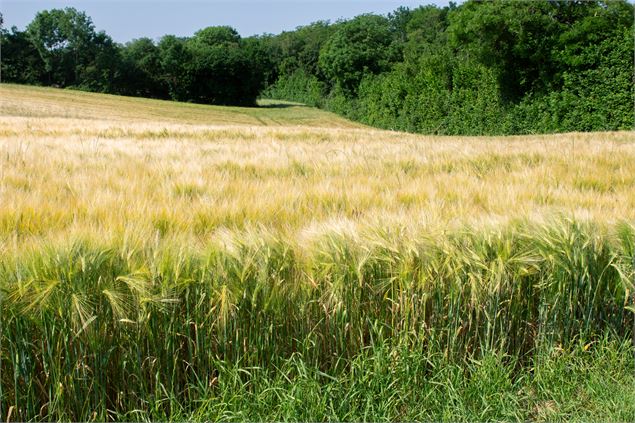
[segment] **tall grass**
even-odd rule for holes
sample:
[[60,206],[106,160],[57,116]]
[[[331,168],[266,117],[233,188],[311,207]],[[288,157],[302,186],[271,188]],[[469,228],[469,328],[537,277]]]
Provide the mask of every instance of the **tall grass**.
[[2,286],[2,410],[18,419],[109,420],[137,409],[167,417],[195,412],[200,403],[215,397],[224,365],[248,370],[232,375],[244,383],[251,378],[248,368],[267,378],[280,374],[292,380],[299,376],[282,369],[295,357],[326,379],[354,372],[355,361],[371,350],[405,351],[409,354],[436,354],[453,363],[485,359],[496,353],[516,360],[510,369],[527,366],[542,349],[591,344],[603,339],[623,340],[630,336],[633,314],[625,310],[633,286],[630,279],[635,229],[625,223],[609,228],[564,219],[546,224],[523,222],[495,228],[466,228],[455,232],[407,234],[395,229],[361,231],[333,229],[294,239],[264,229],[225,233],[201,250],[170,243],[136,246],[123,242],[107,245],[90,239],[64,246],[42,246],[2,256],[0,263]]
[[[635,132],[569,134],[542,136],[471,138],[430,137],[339,125],[329,114],[304,108],[310,116],[304,119],[295,108],[228,109],[38,88],[0,86],[0,245],[28,243],[33,239],[67,239],[86,232],[104,238],[122,238],[131,230],[148,238],[180,236],[186,244],[203,242],[219,228],[242,228],[260,224],[275,230],[299,232],[318,223],[345,220],[358,224],[397,224],[445,226],[483,221],[507,221],[530,216],[540,220],[555,214],[604,222],[635,219]],[[63,117],[62,110],[73,110],[72,118]],[[280,124],[265,125],[272,118]]]
[[[625,340],[632,333],[633,256],[635,252],[635,136],[630,132],[487,138],[427,137],[369,129],[308,107],[238,109],[201,106],[47,89],[0,85],[0,420],[403,420],[598,419],[635,420],[633,366]],[[612,385],[614,397],[602,393]]]

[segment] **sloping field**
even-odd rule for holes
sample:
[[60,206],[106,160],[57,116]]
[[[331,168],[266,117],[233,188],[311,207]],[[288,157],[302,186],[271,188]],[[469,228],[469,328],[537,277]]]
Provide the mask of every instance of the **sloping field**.
[[489,420],[613,419],[631,421],[635,418],[633,367],[626,341],[631,333],[632,256],[635,252],[635,134],[629,132],[486,138],[431,137],[370,129],[311,107],[269,101],[259,108],[227,108],[128,98],[62,90],[0,85],[0,298],[2,308],[0,418],[24,420],[284,420]]
[[361,126],[330,113],[288,102],[280,102],[262,101],[259,108],[246,108],[213,106],[91,93],[86,92],[4,84],[0,85],[0,110],[4,116],[75,119],[134,123],[132,124],[149,123],[203,125],[215,126],[224,125],[291,126],[316,127],[336,127],[351,128]]
[[294,105],[284,108],[225,108],[119,97],[51,89],[4,86],[0,88],[0,158],[2,165],[0,232],[4,237],[45,237],[80,232],[120,235],[131,229],[148,237],[158,231],[162,235],[205,237],[222,227],[234,228],[260,224],[278,229],[303,230],[324,223],[363,225],[379,221],[409,226],[501,222],[519,218],[546,219],[558,214],[604,222],[635,219],[635,135],[628,132],[497,138],[428,137],[363,128],[323,111]]

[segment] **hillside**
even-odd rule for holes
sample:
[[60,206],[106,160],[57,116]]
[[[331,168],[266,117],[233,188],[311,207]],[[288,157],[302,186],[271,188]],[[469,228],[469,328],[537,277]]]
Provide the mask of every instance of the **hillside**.
[[0,415],[3,420],[283,421],[598,420],[634,421],[635,405],[631,337],[635,241],[635,133],[613,132],[511,137],[433,137],[371,129],[309,107],[285,103],[256,108],[216,107],[0,84]]
[[210,233],[220,227],[243,227],[250,224],[300,230],[316,223],[338,220],[360,225],[380,221],[411,225],[488,222],[530,217],[544,219],[560,214],[605,222],[635,218],[635,134],[628,132],[573,134],[526,137],[429,137],[363,128],[327,112],[303,106],[244,108],[205,106],[52,89],[3,85],[0,89],[0,144],[4,163],[0,231],[9,237],[13,233],[41,236],[80,228],[111,233],[131,225],[150,234],[159,226],[179,236]]
[[0,84],[0,112],[2,116],[101,120],[114,122],[145,123],[158,122],[166,124],[208,125],[212,126],[225,125],[290,126],[318,127],[323,126],[352,128],[361,126],[331,113],[289,102],[265,100],[260,102],[261,107],[256,108],[212,106],[141,98],[89,93],[88,92],[6,84]]

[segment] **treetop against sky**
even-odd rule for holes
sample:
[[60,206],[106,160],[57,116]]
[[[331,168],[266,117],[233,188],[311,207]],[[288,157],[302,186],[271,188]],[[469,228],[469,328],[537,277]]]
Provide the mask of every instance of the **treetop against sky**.
[[4,26],[8,28],[14,25],[22,29],[30,22],[38,11],[55,8],[74,7],[87,13],[93,20],[97,29],[106,31],[116,42],[125,42],[142,37],[158,38],[166,34],[173,34],[179,36],[190,36],[201,28],[217,25],[228,25],[236,28],[242,36],[247,36],[265,33],[277,33],[320,20],[329,20],[334,21],[341,18],[348,18],[365,13],[385,14],[401,6],[414,8],[424,4],[448,5],[448,0],[367,0],[276,0],[272,1],[258,0],[219,1],[215,0],[161,0],[157,1],[143,0],[85,0],[81,1],[59,0],[1,0],[0,5],[5,21]]

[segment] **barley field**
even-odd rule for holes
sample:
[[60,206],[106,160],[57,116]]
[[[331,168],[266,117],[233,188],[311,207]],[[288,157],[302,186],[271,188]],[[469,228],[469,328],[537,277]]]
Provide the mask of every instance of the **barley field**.
[[256,108],[216,107],[2,84],[0,88],[0,417],[4,420],[537,420],[635,420],[635,367],[629,342],[633,329],[633,257],[635,253],[635,133],[626,132],[504,137],[433,137],[372,129],[313,108],[268,100]]

